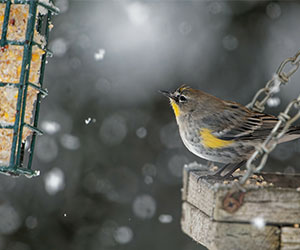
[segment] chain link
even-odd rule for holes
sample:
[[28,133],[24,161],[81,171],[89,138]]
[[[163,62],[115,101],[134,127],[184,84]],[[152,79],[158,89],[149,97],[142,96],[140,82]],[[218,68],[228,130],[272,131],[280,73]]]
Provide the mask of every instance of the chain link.
[[[247,180],[251,177],[254,172],[259,172],[265,165],[269,155],[274,149],[280,141],[280,140],[286,133],[290,127],[296,120],[300,118],[300,94],[296,99],[292,100],[287,106],[284,112],[281,112],[278,116],[278,121],[264,142],[257,146],[255,151],[248,160],[246,164],[247,171],[244,175],[240,180],[239,184],[241,185],[245,184]],[[258,91],[251,102],[246,106],[254,111],[263,112],[265,104],[268,100],[273,94],[279,92],[280,86],[286,84],[289,80],[292,75],[299,69],[300,63],[300,50],[295,56],[288,58],[282,62],[274,75],[271,80],[267,82],[266,86]],[[260,157],[261,157],[260,161],[256,167],[253,162]],[[289,63],[292,68],[288,71],[284,71]],[[296,109],[296,114],[292,116],[292,109]]]
[[[251,102],[246,106],[254,111],[263,112],[265,107],[264,107],[269,98],[273,96],[273,94],[279,92],[279,88],[281,85],[285,85],[289,80],[292,75],[297,71],[300,66],[300,51],[298,51],[294,56],[286,59],[281,63],[276,72],[273,76],[271,80],[268,81],[265,87],[260,89],[255,95]],[[293,67],[288,71],[284,71],[287,67],[289,65]]]

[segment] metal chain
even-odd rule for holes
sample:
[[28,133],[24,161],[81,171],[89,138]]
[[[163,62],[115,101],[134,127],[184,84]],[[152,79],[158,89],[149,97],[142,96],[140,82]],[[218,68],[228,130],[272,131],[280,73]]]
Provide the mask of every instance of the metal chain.
[[[265,107],[264,106],[268,99],[274,95],[272,94],[279,92],[279,88],[281,85],[285,85],[289,80],[292,75],[297,71],[300,66],[300,51],[298,51],[295,55],[295,56],[288,58],[281,63],[276,72],[273,76],[271,80],[268,81],[265,87],[260,89],[255,95],[253,99],[247,106],[249,108],[255,111],[261,112],[263,111]],[[290,70],[286,72],[284,71],[287,67],[287,65],[293,66]]]
[[[255,151],[248,160],[246,164],[247,170],[243,177],[240,179],[239,184],[243,185],[250,178],[254,172],[258,172],[264,167],[270,153],[276,147],[280,140],[286,133],[290,127],[296,120],[300,118],[300,94],[296,99],[292,100],[287,106],[284,112],[281,112],[278,116],[278,121],[271,132],[265,140],[264,142],[257,146]],[[300,50],[292,57],[288,58],[282,62],[271,80],[267,82],[266,86],[258,91],[251,102],[246,106],[255,111],[263,112],[265,104],[269,98],[273,96],[273,94],[279,92],[280,86],[286,84],[289,80],[292,75],[299,69],[300,63]],[[259,164],[256,166],[252,163],[258,158],[261,157]],[[284,71],[288,64],[293,67],[288,71]],[[292,109],[296,109],[297,111],[295,115],[291,116]]]

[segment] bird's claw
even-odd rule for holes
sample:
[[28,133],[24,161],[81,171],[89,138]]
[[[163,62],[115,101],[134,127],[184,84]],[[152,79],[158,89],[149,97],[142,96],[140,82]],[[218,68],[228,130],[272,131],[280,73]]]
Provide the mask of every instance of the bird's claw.
[[197,182],[199,182],[201,178],[202,179],[207,179],[219,181],[226,181],[224,180],[232,181],[236,179],[239,179],[240,176],[234,176],[231,174],[227,174],[223,176],[219,174],[211,174],[213,175],[208,175],[200,176],[197,178]]

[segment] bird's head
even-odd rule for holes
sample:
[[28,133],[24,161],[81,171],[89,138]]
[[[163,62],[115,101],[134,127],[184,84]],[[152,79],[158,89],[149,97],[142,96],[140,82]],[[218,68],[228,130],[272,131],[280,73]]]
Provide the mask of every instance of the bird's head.
[[197,98],[199,94],[198,95],[197,91],[185,85],[178,87],[174,92],[171,92],[162,90],[158,91],[170,99],[170,103],[171,105],[175,114],[176,118],[194,111],[197,106],[198,98]]

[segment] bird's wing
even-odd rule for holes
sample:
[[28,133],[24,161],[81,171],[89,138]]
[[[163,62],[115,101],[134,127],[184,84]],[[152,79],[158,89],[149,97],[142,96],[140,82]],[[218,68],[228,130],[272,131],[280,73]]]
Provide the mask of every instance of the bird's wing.
[[270,115],[252,111],[237,103],[233,102],[225,102],[225,107],[223,111],[218,114],[219,118],[219,125],[222,124],[221,128],[214,130],[213,133],[216,137],[222,140],[248,140],[264,140],[269,134],[277,122],[279,120],[275,117]]

